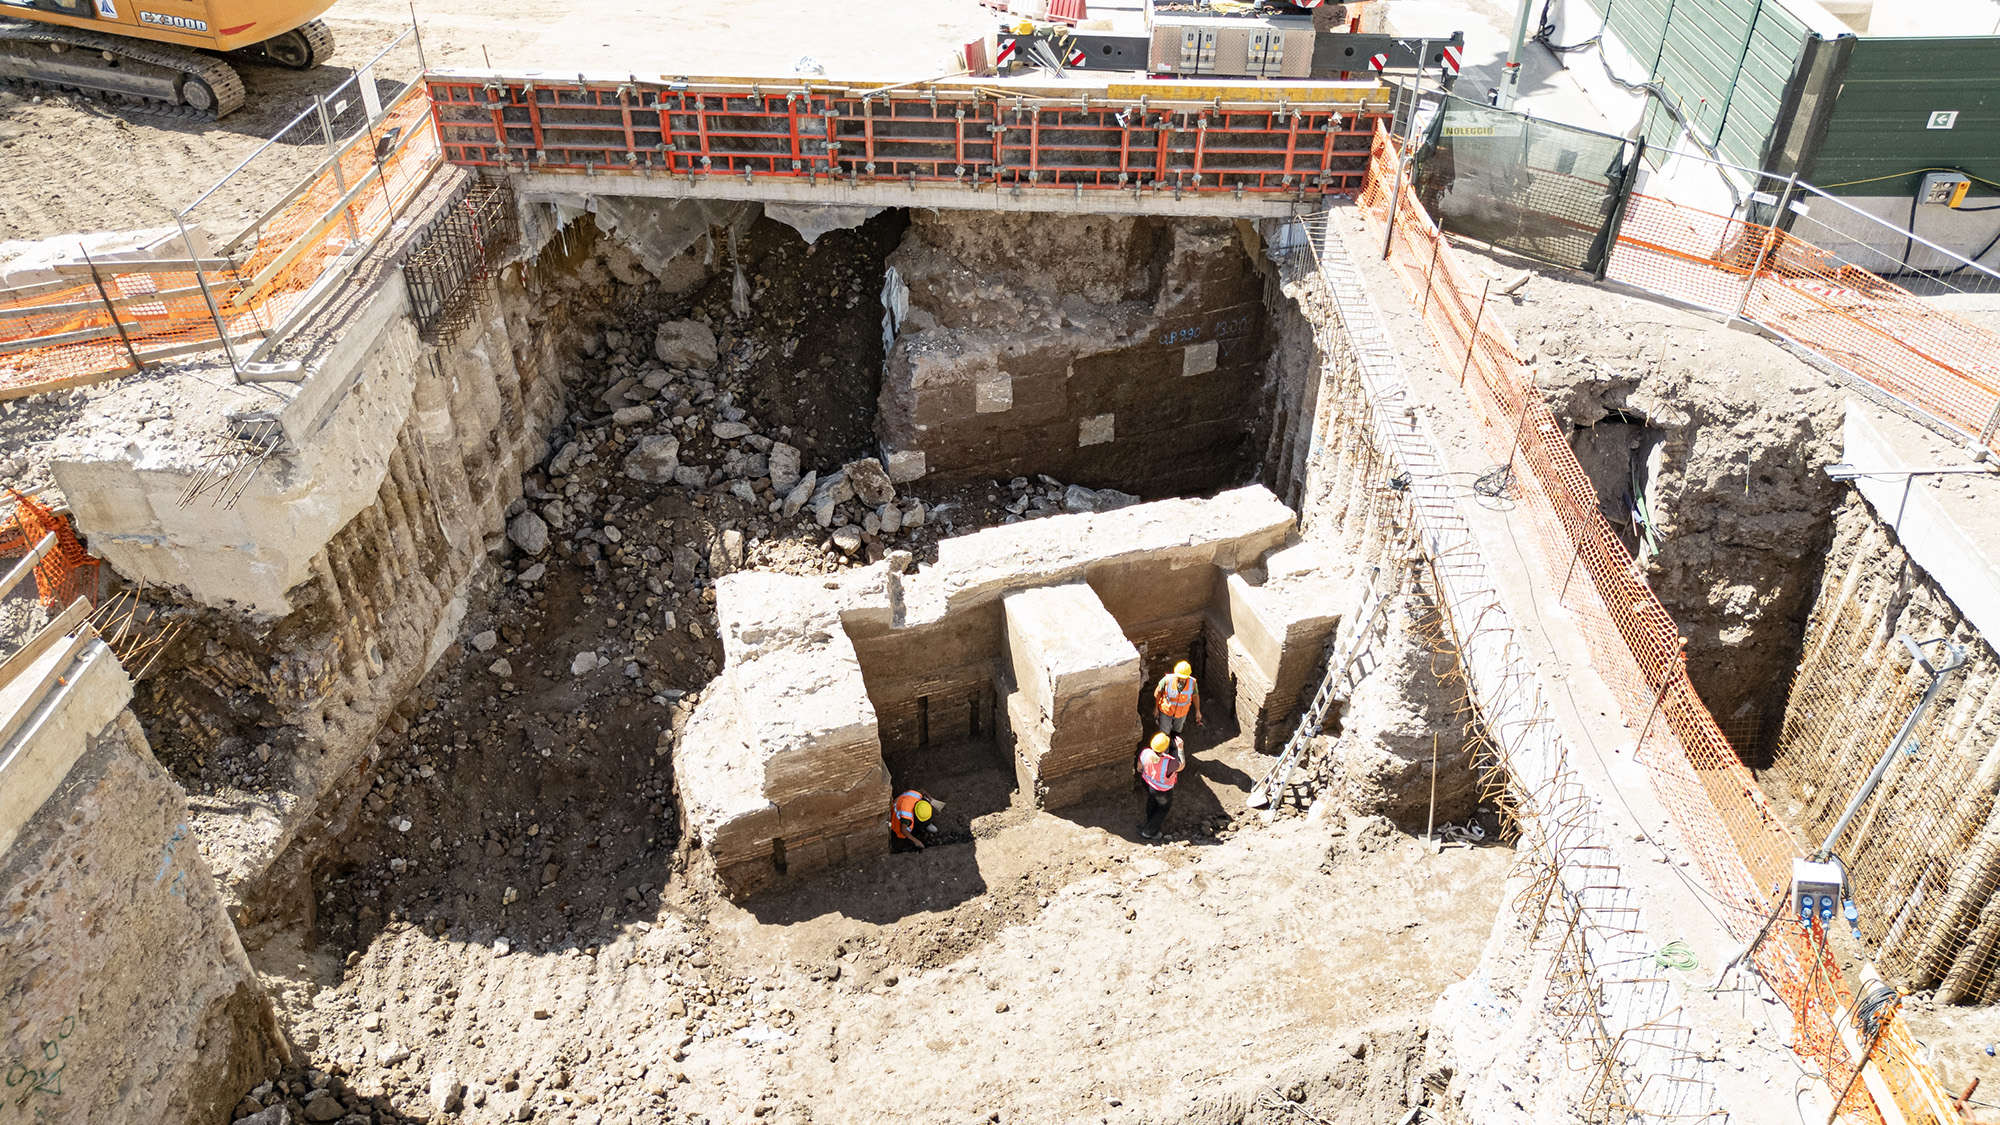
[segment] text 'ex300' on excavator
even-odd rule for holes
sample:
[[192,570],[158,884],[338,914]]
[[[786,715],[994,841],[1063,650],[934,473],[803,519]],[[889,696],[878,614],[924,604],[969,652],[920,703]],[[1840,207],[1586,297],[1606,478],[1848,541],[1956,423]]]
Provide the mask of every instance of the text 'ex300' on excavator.
[[204,119],[222,117],[243,105],[245,89],[238,75],[218,53],[303,71],[323,63],[335,49],[331,30],[318,18],[335,0],[0,0],[0,82],[76,90],[116,98],[143,109]]

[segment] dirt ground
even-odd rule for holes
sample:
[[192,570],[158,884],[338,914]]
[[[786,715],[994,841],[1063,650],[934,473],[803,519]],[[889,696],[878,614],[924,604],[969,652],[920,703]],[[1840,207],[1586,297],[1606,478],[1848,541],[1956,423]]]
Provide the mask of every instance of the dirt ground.
[[[992,27],[997,17],[974,0],[880,0],[864,5],[803,5],[787,0],[740,0],[714,5],[624,4],[578,0],[510,6],[467,0],[423,0],[415,6],[427,61],[433,67],[492,67],[562,73],[791,75],[801,58],[812,58],[832,77],[914,79],[947,73],[953,50]],[[0,240],[47,237],[69,232],[172,226],[172,216],[313,103],[314,96],[331,93],[409,25],[411,9],[403,0],[341,0],[324,17],[336,33],[337,49],[329,64],[303,74],[266,66],[240,65],[247,92],[245,107],[217,123],[166,120],[71,96],[0,94]],[[313,168],[324,155],[323,137],[309,128],[291,134],[259,159],[251,176],[197,213],[201,224],[227,237]],[[386,59],[379,77],[401,83],[420,69],[413,44]]]
[[[1057,814],[1007,806],[965,820],[959,795],[981,785],[968,776],[941,792],[956,843],[889,857],[739,905],[709,895],[679,873],[666,843],[672,814],[643,796],[658,771],[628,733],[606,728],[547,758],[505,745],[470,745],[398,788],[341,870],[322,882],[319,949],[286,965],[270,947],[259,958],[279,978],[294,1039],[340,1097],[420,1121],[715,1121],[1391,1121],[1411,1094],[1426,1016],[1437,992],[1475,964],[1512,854],[1501,848],[1431,850],[1374,819],[1239,823],[1245,790],[1269,763],[1226,730],[1202,731],[1162,845],[1136,837],[1140,795],[1121,791]],[[995,760],[987,762],[984,798],[1007,786]]]

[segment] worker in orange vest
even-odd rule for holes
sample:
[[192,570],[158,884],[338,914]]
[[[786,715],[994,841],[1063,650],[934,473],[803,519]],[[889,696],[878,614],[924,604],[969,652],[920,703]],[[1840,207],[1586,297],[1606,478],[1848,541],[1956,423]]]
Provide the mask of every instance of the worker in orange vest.
[[934,820],[935,811],[943,809],[944,803],[919,790],[909,790],[898,795],[893,801],[890,824],[892,835],[892,851],[923,850],[927,845],[926,841],[936,842],[937,825]]
[[1156,719],[1159,732],[1178,738],[1183,732],[1186,719],[1190,712],[1198,726],[1203,722],[1196,683],[1187,660],[1176,663],[1171,673],[1162,677],[1155,689]]
[[1172,793],[1180,771],[1185,766],[1184,750],[1177,739],[1172,739],[1167,733],[1157,733],[1140,749],[1138,763],[1140,776],[1146,786],[1146,802],[1140,834],[1144,839],[1155,840],[1161,838],[1163,825],[1171,805]]

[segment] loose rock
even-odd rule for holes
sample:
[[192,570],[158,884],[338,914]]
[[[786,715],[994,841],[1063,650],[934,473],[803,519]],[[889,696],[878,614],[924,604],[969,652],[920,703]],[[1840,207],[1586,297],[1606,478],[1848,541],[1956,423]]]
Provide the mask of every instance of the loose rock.
[[671,436],[650,435],[641,439],[623,463],[623,472],[626,477],[642,483],[662,484],[675,480],[680,466],[678,461],[679,441]]
[[508,524],[507,537],[517,548],[529,555],[539,556],[547,549],[549,542],[549,527],[539,514],[529,511],[516,516]]
[[874,458],[865,458],[847,464],[843,468],[846,480],[851,486],[855,497],[868,506],[879,506],[895,499],[895,488],[881,462]]
[[701,323],[691,320],[662,322],[657,329],[654,343],[655,355],[665,365],[705,370],[717,361],[716,342],[712,331]]
[[768,473],[773,491],[781,495],[787,494],[800,478],[801,456],[800,450],[789,444],[779,442],[773,444],[768,452]]

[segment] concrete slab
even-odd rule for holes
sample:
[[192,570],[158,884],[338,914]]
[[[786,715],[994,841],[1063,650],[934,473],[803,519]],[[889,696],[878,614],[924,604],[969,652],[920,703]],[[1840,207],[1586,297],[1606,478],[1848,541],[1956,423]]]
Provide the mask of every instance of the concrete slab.
[[1158,501],[1105,513],[1058,516],[989,529],[940,543],[937,568],[945,608],[951,612],[997,598],[1016,590],[1076,580],[1096,566],[1135,562],[1164,563],[1199,561],[1226,569],[1238,569],[1285,541],[1294,523],[1294,512],[1261,486],[1251,486],[1224,492],[1210,499]]
[[[1853,398],[1846,402],[1843,462],[1863,472],[1853,483],[1878,516],[1891,529],[1912,560],[1922,567],[1990,643],[2000,636],[2000,470],[1988,463],[1974,463],[1961,447],[1901,417]],[[1940,468],[1960,470],[1946,474],[1919,471]]]

